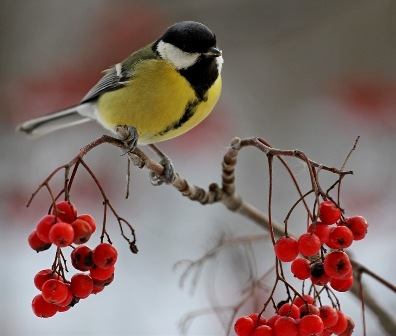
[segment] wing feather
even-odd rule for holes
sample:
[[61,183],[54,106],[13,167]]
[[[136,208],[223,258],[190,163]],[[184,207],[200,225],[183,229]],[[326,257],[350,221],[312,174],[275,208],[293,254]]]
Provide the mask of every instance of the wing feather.
[[119,63],[106,71],[105,75],[101,78],[98,82],[85,96],[80,103],[84,103],[98,97],[105,92],[117,89],[124,86],[128,80],[129,80],[130,76],[122,63]]
[[99,81],[85,96],[82,100],[81,103],[87,102],[97,98],[104,93],[109,91],[116,90],[120,88],[125,86],[129,80],[133,77],[135,63],[149,59],[159,59],[159,56],[152,50],[153,42],[145,47],[137,51],[130,56],[122,62],[117,64],[106,71],[104,75]]

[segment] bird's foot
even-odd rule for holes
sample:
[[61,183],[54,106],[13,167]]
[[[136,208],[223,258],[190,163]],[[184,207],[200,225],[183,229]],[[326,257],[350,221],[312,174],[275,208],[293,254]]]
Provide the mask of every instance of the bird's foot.
[[176,175],[174,167],[172,162],[170,158],[161,151],[158,147],[153,144],[150,144],[151,149],[160,157],[160,163],[164,168],[163,173],[160,175],[156,175],[152,173],[150,174],[150,178],[152,185],[156,186],[160,186],[164,183],[169,184],[173,183],[175,181]]
[[150,175],[151,184],[155,186],[159,186],[163,184],[163,183],[170,184],[174,181],[176,177],[175,172],[174,166],[172,162],[169,158],[164,155],[163,155],[162,159],[161,157],[160,163],[164,168],[164,169],[163,173],[159,176],[151,172]]
[[132,152],[136,147],[138,142],[138,133],[135,127],[131,126],[123,125],[118,125],[120,126],[116,126],[115,130],[118,138],[128,147],[128,151],[126,153]]

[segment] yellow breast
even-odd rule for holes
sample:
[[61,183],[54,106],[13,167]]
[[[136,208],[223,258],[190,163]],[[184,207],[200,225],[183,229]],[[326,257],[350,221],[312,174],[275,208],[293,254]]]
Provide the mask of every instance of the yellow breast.
[[219,76],[207,93],[204,101],[198,102],[194,91],[187,80],[181,75],[168,63],[162,60],[144,60],[135,65],[134,75],[125,87],[112,91],[107,92],[98,99],[98,121],[105,127],[113,131],[115,126],[122,125],[133,126],[137,129],[139,136],[139,144],[149,144],[173,138],[191,129],[203,120],[212,110],[220,95],[221,89],[221,77]]

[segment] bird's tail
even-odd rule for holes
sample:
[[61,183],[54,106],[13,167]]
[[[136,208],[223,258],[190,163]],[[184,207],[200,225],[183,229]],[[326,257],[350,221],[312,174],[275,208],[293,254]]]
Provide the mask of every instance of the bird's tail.
[[25,122],[17,127],[17,131],[23,132],[27,135],[31,137],[39,136],[64,128],[77,125],[93,119],[87,115],[89,114],[81,114],[82,110],[89,107],[82,104],[63,110],[51,113]]

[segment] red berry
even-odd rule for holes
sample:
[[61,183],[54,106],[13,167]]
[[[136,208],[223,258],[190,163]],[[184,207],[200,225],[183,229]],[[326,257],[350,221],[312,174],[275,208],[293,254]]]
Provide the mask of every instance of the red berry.
[[[337,250],[339,249],[338,245],[336,244],[332,241],[331,242],[329,238],[325,243],[330,249]],[[331,228],[330,231],[331,233],[331,230],[334,228]]]
[[83,245],[75,248],[71,253],[71,259],[73,267],[81,271],[88,271],[93,265],[92,254],[92,250],[87,246]]
[[277,336],[297,336],[298,334],[298,327],[296,322],[293,318],[284,316],[282,316],[275,322],[273,330],[274,330],[274,334]]
[[304,304],[299,307],[300,312],[300,316],[301,318],[307,315],[320,315],[319,310],[319,308],[312,304]]
[[59,306],[55,306],[57,307],[57,311],[60,312],[64,312],[68,311],[71,307],[70,305],[61,306],[57,305]]
[[324,286],[328,284],[331,278],[324,272],[321,276],[317,277],[316,277],[312,275],[311,276],[310,278],[313,285],[322,286]]
[[67,223],[63,222],[59,222],[54,225],[51,229],[49,233],[49,237],[51,242],[54,244],[59,247],[64,247],[69,245],[73,242],[74,236],[74,231],[71,225]]
[[90,225],[87,221],[81,219],[77,219],[71,223],[71,225],[74,231],[74,238],[73,243],[78,244],[83,244],[87,242],[91,236],[92,234],[92,229]]
[[77,219],[81,219],[87,222],[91,227],[92,232],[93,234],[96,230],[96,223],[91,215],[87,214],[82,214],[77,217]]
[[114,273],[108,278],[103,280],[93,279],[93,287],[103,287],[101,288],[108,286],[114,279]]
[[43,297],[40,293],[33,298],[32,303],[32,308],[35,315],[39,317],[48,318],[54,316],[57,312],[58,310],[56,305],[46,302]]
[[347,218],[346,221],[346,226],[351,230],[353,234],[354,240],[359,240],[363,239],[366,235],[367,234],[368,224],[365,218],[361,216],[354,216],[356,217]]
[[28,242],[31,248],[37,252],[40,252],[46,250],[50,248],[52,244],[51,243],[47,243],[43,241],[39,238],[37,234],[36,229],[34,229],[31,233],[28,238]]
[[56,273],[54,272],[50,269],[45,269],[40,271],[35,275],[34,279],[34,283],[37,289],[41,291],[42,289],[43,284],[48,280],[52,279],[56,279],[56,280],[60,279],[60,276]]
[[304,233],[299,237],[298,242],[299,252],[303,255],[308,257],[313,256],[318,253],[319,250],[321,246],[321,242],[319,238],[316,234],[308,233]]
[[92,257],[94,264],[103,269],[108,268],[114,265],[116,262],[118,255],[118,253],[115,247],[110,244],[106,243],[101,243],[93,250]]
[[259,314],[255,313],[251,314],[249,316],[253,321],[255,326],[263,325],[266,324],[266,318],[265,320],[264,316],[260,315],[260,320],[259,318]]
[[340,219],[341,211],[332,201],[328,200],[323,202],[319,205],[319,216],[322,222],[326,224],[331,224],[335,223]]
[[58,304],[57,303],[58,309],[58,311],[64,311],[63,309],[59,310],[59,308],[66,307],[70,305],[73,300],[74,296],[73,295],[70,284],[66,284],[67,288],[68,288],[68,292],[65,300],[64,300]]
[[306,294],[302,296],[304,297],[302,298],[298,296],[297,295],[293,301],[293,302],[297,307],[301,307],[302,305],[309,304],[314,304],[314,298],[311,296],[307,294]]
[[91,294],[96,294],[103,291],[105,287],[95,286],[94,284],[93,289]]
[[55,207],[52,211],[52,214],[55,215],[57,214],[57,217],[62,221],[70,224],[71,223],[76,219],[77,215],[77,210],[75,206],[67,201],[61,201],[57,203],[56,203]]
[[274,327],[274,325],[279,318],[281,317],[281,316],[277,314],[268,319],[267,324],[269,326],[273,329]]
[[267,325],[261,325],[259,326],[253,330],[253,332],[249,335],[252,336],[274,336],[274,334],[272,328]]
[[288,316],[294,319],[296,319],[300,318],[300,313],[299,306],[298,308],[295,304],[289,303],[285,303],[279,308],[278,313],[281,316]]
[[324,328],[328,328],[333,326],[337,323],[338,317],[337,311],[335,309],[328,305],[326,305],[319,308],[320,316],[323,322],[324,326]]
[[278,239],[274,247],[274,250],[276,255],[278,259],[284,262],[289,262],[294,260],[297,256],[299,252],[298,245],[298,243],[296,239],[292,237],[280,237],[282,238]]
[[333,326],[328,328],[328,330],[332,331],[333,333],[338,335],[345,331],[348,325],[348,322],[346,316],[343,312],[338,310],[337,312],[338,318],[336,324]]
[[309,278],[311,273],[311,270],[310,263],[307,259],[303,258],[297,258],[292,262],[291,267],[291,271],[294,275],[294,276],[300,280],[304,280]]
[[353,240],[353,234],[351,230],[348,227],[344,226],[335,226],[330,232],[330,233],[328,240],[328,244],[329,243],[337,249],[343,249],[348,247],[352,244]]
[[353,276],[351,276],[344,279],[340,279],[332,278],[330,281],[330,285],[333,289],[338,291],[341,292],[345,292],[351,289],[353,285]]
[[339,336],[351,336],[353,332],[355,327],[355,323],[354,322],[350,316],[346,316],[347,322],[347,326],[345,330],[341,333],[337,335]]
[[332,278],[341,279],[345,278],[347,274],[351,271],[352,267],[348,256],[345,252],[339,251],[333,251],[326,256],[324,262],[324,269],[326,274]]
[[95,265],[90,269],[90,276],[94,279],[101,280],[105,280],[111,277],[114,272],[114,265],[109,267],[110,268],[104,269],[100,268]]
[[71,279],[71,288],[73,295],[83,299],[87,297],[92,293],[93,287],[93,281],[91,277],[89,275],[81,273],[76,273],[78,274],[73,275]]
[[351,278],[349,277],[353,277],[353,267],[351,267],[348,273],[341,279],[339,280],[345,280]]
[[312,265],[311,266],[311,274],[310,278],[312,283],[315,285],[321,286],[325,286],[330,280],[330,276],[325,272],[324,265],[322,262],[317,262]]
[[53,225],[61,221],[58,220],[60,219],[56,219],[55,216],[51,215],[46,215],[39,221],[36,227],[36,233],[39,239],[44,242],[47,243],[51,243],[51,242],[49,238],[49,232]]
[[42,287],[42,295],[45,300],[50,303],[57,304],[61,303],[63,301],[67,298],[68,293],[68,289],[67,285],[63,282],[59,280],[54,279],[50,279],[45,282]]
[[299,320],[298,326],[298,330],[299,336],[304,336],[319,335],[323,332],[324,327],[323,323],[320,317],[316,315],[307,315],[303,317]]
[[236,322],[234,326],[234,330],[238,336],[249,336],[253,330],[255,326],[253,320],[248,316],[242,316],[236,320]]
[[307,232],[316,234],[319,238],[322,244],[326,243],[328,239],[330,232],[330,228],[328,225],[321,222],[316,222],[309,225]]

